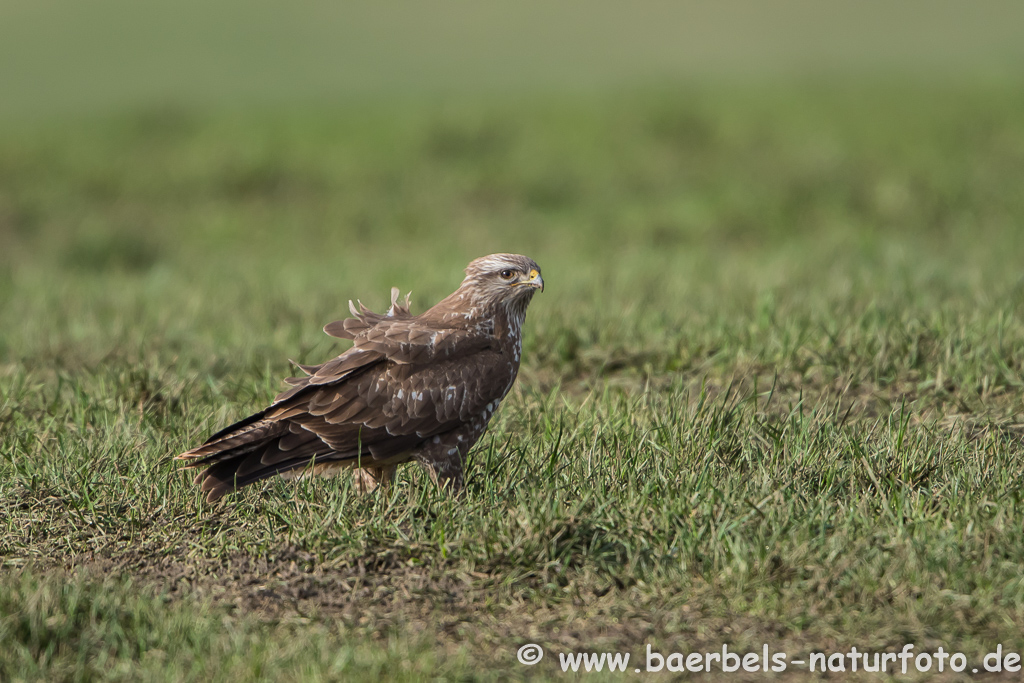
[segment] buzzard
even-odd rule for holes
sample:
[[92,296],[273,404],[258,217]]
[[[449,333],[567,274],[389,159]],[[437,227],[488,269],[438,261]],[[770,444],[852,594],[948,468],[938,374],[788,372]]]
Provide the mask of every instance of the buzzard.
[[365,492],[391,480],[397,465],[416,459],[439,486],[458,492],[463,484],[463,460],[513,385],[520,365],[522,324],[533,294],[544,286],[539,267],[531,258],[513,254],[494,254],[471,261],[460,288],[424,313],[412,316],[408,302],[398,303],[398,289],[392,289],[391,306],[384,315],[348,303],[353,317],[325,325],[326,334],[355,342],[351,348],[321,365],[297,365],[308,376],[284,380],[292,387],[277,396],[270,406],[214,434],[205,443],[177,456],[190,468],[203,468],[195,480],[210,502],[245,485],[276,475],[292,477],[353,469],[357,487]]

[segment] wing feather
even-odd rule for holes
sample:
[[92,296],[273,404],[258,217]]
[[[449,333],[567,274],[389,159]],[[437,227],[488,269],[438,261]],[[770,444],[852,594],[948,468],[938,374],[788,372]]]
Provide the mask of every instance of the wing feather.
[[303,468],[310,462],[371,465],[404,455],[426,439],[448,432],[481,415],[490,404],[504,395],[515,376],[514,365],[503,356],[493,335],[485,331],[436,327],[410,315],[407,301],[399,305],[395,289],[388,314],[380,315],[352,303],[353,317],[327,325],[325,331],[335,337],[353,339],[354,347],[321,365],[298,365],[308,376],[286,380],[292,386],[278,396],[268,409],[218,433],[213,441],[183,455],[191,466],[208,465],[200,479],[211,500],[249,482]]

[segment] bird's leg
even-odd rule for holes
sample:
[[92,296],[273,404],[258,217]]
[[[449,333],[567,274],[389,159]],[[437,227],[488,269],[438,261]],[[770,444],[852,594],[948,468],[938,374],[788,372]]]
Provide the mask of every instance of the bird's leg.
[[459,493],[463,487],[464,481],[463,464],[465,455],[471,444],[466,435],[461,433],[462,430],[457,430],[440,437],[433,437],[413,453],[414,457],[427,471],[433,482],[439,487],[453,494]]
[[382,467],[369,467],[359,468],[352,471],[353,485],[360,494],[367,494],[379,487],[386,489],[393,481],[397,467],[393,465]]
[[420,463],[427,471],[433,482],[441,489],[453,494],[458,493],[462,490],[464,481],[463,469],[461,461],[456,463],[449,461],[433,461],[426,459],[417,459]]

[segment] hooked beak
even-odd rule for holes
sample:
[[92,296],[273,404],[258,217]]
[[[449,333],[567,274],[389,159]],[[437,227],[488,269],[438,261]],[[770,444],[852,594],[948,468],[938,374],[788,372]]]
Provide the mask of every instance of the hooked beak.
[[543,292],[544,288],[544,282],[540,274],[536,269],[532,269],[528,276],[530,279],[522,281],[518,284],[526,285],[534,288],[539,289]]

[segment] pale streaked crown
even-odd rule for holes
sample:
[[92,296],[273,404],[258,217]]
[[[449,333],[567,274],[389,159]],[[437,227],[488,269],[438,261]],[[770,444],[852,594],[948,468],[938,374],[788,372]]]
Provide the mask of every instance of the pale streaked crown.
[[478,258],[472,261],[465,270],[466,275],[459,290],[472,290],[474,294],[473,299],[482,298],[495,302],[519,300],[527,303],[537,289],[544,287],[539,265],[531,258],[519,254],[499,253]]

